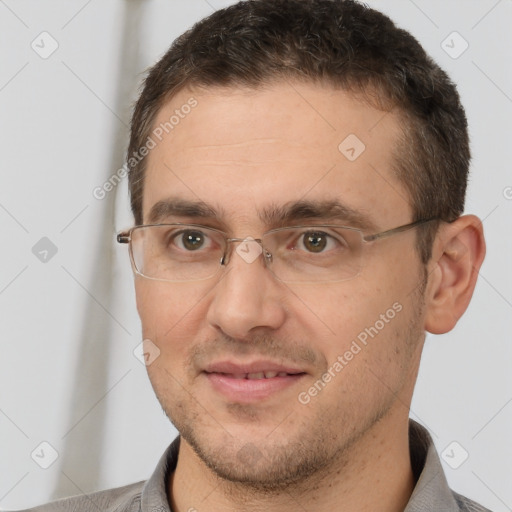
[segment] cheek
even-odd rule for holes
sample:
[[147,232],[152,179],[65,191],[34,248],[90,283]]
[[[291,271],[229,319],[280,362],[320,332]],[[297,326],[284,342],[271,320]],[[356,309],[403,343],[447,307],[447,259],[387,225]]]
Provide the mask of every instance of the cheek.
[[372,269],[371,276],[369,271],[350,281],[334,283],[313,294],[304,295],[297,291],[298,296],[304,296],[309,307],[316,315],[309,313],[308,330],[315,332],[315,327],[320,327],[326,335],[316,337],[322,342],[322,347],[317,340],[317,348],[323,352],[327,360],[331,362],[346,355],[345,359],[364,361],[369,358],[377,364],[389,362],[390,354],[402,350],[408,342],[406,333],[411,327],[411,322],[417,322],[417,297],[411,293],[411,287],[417,285],[410,269],[390,275],[389,268],[383,270],[387,275],[376,276],[380,263]]
[[320,327],[325,334],[325,339],[328,340],[326,351],[335,348],[341,348],[369,324],[375,322],[386,299],[373,287],[358,280],[323,285],[323,288],[315,293],[305,293],[296,289],[295,294],[308,306],[307,316],[297,314],[296,318],[302,317],[302,321],[307,321],[310,331]]
[[188,285],[180,285],[140,279],[136,279],[135,285],[137,308],[142,324],[143,339],[149,339],[158,346],[164,358],[168,353],[178,354],[186,346],[190,346],[191,339],[195,338],[206,316],[203,299],[205,294],[205,290]]
[[[361,296],[348,307],[340,310],[336,320],[330,324],[335,334],[323,339],[318,347],[324,354],[328,364],[327,373],[323,376],[331,382],[322,393],[324,402],[336,407],[352,410],[354,414],[363,414],[363,410],[373,410],[377,404],[385,404],[392,394],[399,393],[403,385],[407,381],[421,340],[416,308],[416,304],[409,298],[396,301],[396,294],[371,296],[365,299]],[[324,378],[318,374],[317,378]]]

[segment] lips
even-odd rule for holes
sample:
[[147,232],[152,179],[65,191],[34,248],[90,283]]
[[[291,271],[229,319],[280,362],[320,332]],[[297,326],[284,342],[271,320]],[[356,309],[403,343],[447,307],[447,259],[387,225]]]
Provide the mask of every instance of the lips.
[[230,361],[222,361],[211,363],[203,370],[207,373],[214,373],[223,374],[232,378],[243,379],[254,379],[273,378],[277,376],[282,377],[289,375],[295,375],[305,373],[302,369],[293,366],[267,360],[261,360],[248,363],[238,363]]
[[247,364],[237,363],[230,361],[223,361],[210,364],[204,370],[205,376],[215,392],[220,394],[229,401],[241,403],[252,403],[267,399],[283,391],[296,383],[307,373],[303,370],[290,365],[285,365],[271,361],[260,360]]
[[289,375],[295,375],[282,371],[283,372],[271,371],[260,371],[262,372],[244,373],[236,374],[220,372],[221,374],[231,378],[238,379],[247,379],[249,380],[254,379],[258,380],[259,379],[268,379],[276,377],[285,377]]

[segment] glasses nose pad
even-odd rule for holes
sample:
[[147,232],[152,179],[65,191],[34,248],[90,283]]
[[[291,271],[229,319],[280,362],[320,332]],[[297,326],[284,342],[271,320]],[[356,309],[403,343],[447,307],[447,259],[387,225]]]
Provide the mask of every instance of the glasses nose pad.
[[264,249],[263,252],[264,258],[266,263],[272,263],[273,261],[273,255],[266,249]]

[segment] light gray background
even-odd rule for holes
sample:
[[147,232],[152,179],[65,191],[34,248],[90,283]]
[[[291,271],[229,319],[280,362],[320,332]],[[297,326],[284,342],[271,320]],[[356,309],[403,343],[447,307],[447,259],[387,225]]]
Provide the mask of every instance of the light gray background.
[[[173,39],[198,19],[231,2],[208,0],[31,0],[0,0],[0,144],[1,166],[0,209],[0,337],[0,508],[23,508],[58,497],[126,484],[147,478],[175,433],[156,400],[142,365],[132,352],[141,341],[126,248],[114,245],[114,232],[130,225],[126,180],[100,201],[92,193],[122,166],[131,103],[144,69],[158,59]],[[470,123],[473,159],[467,210],[483,219],[489,250],[470,309],[452,333],[428,339],[410,415],[428,427],[440,452],[455,440],[470,456],[457,470],[443,462],[452,488],[499,512],[512,510],[512,379],[511,374],[512,258],[511,223],[512,206],[511,143],[512,88],[511,55],[512,0],[392,0],[368,2],[389,14],[400,26],[410,30],[458,84]],[[42,263],[31,250],[42,237],[48,237],[59,251]],[[456,60],[444,52],[447,44],[457,53],[464,42],[453,33],[457,31],[470,45]],[[49,51],[52,43],[42,31],[47,31],[59,46],[46,60],[30,47],[33,41],[39,52]],[[40,442],[49,442],[60,455],[47,470],[36,464],[50,461],[51,451]]]

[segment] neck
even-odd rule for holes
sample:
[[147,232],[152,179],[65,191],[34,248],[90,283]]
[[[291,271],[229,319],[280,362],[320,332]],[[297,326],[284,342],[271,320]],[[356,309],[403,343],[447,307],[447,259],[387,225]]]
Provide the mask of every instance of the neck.
[[295,511],[299,508],[318,511],[342,510],[346,512],[400,512],[404,510],[415,485],[410,463],[408,432],[408,419],[401,410],[401,420],[388,416],[379,421],[329,466],[320,472],[284,490],[259,492],[247,487],[220,479],[200,460],[188,444],[181,439],[180,450],[176,470],[171,476],[168,489],[173,512],[183,512],[206,509],[212,512],[229,511],[259,512],[264,510],[268,512],[282,512]]

